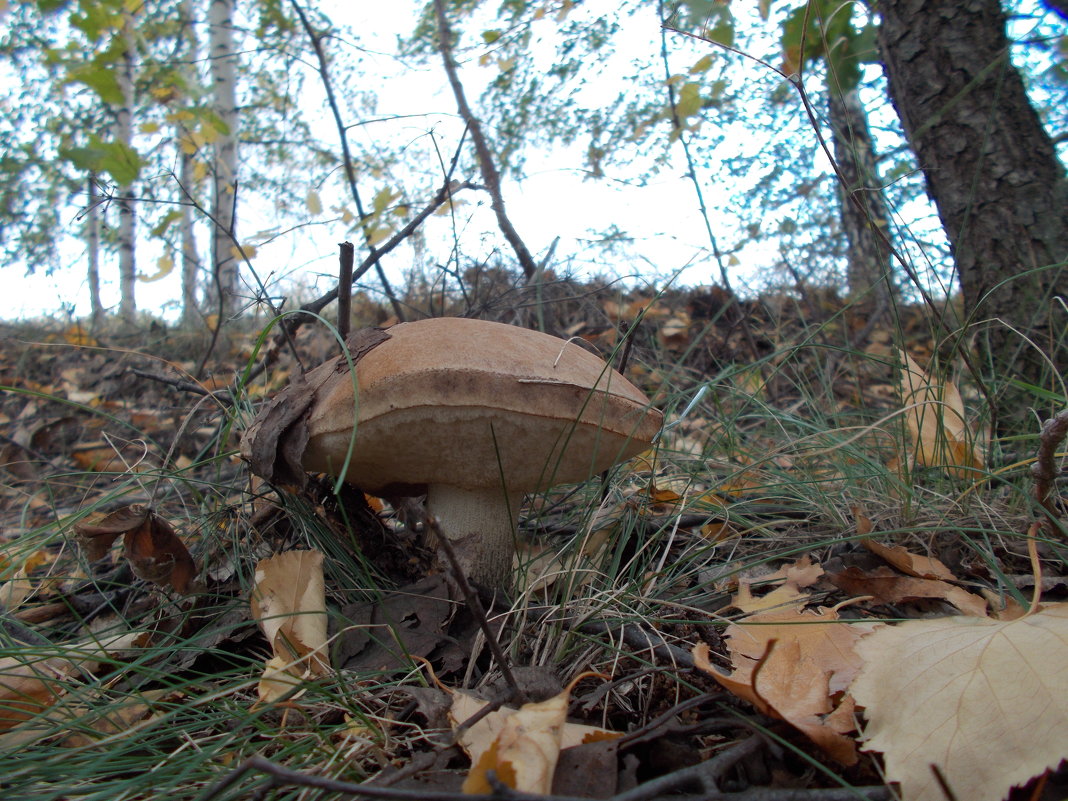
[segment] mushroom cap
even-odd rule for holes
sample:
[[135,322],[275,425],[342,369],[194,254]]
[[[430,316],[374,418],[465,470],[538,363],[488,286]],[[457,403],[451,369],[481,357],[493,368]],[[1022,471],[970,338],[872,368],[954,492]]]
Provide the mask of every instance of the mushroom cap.
[[305,469],[339,475],[353,435],[354,412],[358,409],[355,440],[345,479],[370,492],[384,494],[422,494],[428,485],[441,484],[468,489],[498,487],[517,494],[584,479],[648,448],[663,420],[642,392],[602,360],[576,344],[543,333],[499,323],[461,318],[435,318],[396,325],[388,329],[389,338],[365,353],[356,365],[359,404],[354,403],[352,375],[347,371],[337,372],[323,385],[308,417],[308,440],[303,459]]

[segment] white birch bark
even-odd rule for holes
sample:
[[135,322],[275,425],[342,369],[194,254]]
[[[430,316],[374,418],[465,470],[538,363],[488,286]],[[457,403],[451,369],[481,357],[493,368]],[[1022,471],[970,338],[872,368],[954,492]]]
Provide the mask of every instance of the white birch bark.
[[[136,301],[135,297],[136,275],[136,216],[133,204],[133,184],[119,185],[117,206],[119,215],[117,234],[118,240],[120,299],[119,313],[123,322],[131,325],[136,322]],[[122,95],[122,104],[116,108],[113,129],[115,140],[132,148],[133,143],[134,79],[136,47],[134,37],[134,21],[132,13],[125,12],[122,35],[125,53],[118,65],[116,78]]]
[[103,319],[104,311],[100,293],[99,263],[100,255],[100,207],[101,197],[97,189],[97,176],[91,173],[87,179],[88,204],[85,217],[85,236],[87,259],[87,281],[90,295],[91,325],[94,330],[99,326]]
[[236,53],[234,39],[234,19],[236,0],[211,0],[209,12],[210,59],[213,82],[213,103],[215,112],[229,130],[220,133],[215,143],[213,207],[212,212],[215,222],[212,235],[213,266],[215,273],[215,290],[221,293],[218,306],[224,318],[233,314],[237,307],[238,287],[238,262],[233,255],[236,233],[237,152],[238,114],[236,98]]
[[[181,212],[179,236],[181,251],[182,323],[188,329],[198,324],[201,318],[197,302],[197,284],[200,268],[195,237],[194,208],[186,196],[197,197],[197,188],[194,167],[194,155],[180,145],[186,130],[183,122],[178,121],[175,126],[175,141],[179,143],[178,151]],[[196,67],[199,57],[199,45],[195,25],[194,0],[180,0],[179,9],[182,43],[183,72],[187,86],[191,89],[199,84]]]

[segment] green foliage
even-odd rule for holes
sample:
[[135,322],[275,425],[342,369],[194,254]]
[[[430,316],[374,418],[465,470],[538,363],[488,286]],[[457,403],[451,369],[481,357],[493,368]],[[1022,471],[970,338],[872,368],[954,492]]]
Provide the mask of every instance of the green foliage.
[[94,58],[91,62],[73,65],[68,71],[68,80],[72,82],[81,83],[92,89],[101,100],[108,105],[117,106],[123,102],[123,95],[117,79],[113,65],[109,59],[102,59]]
[[870,22],[859,29],[854,26],[853,19],[854,4],[850,2],[840,3],[835,0],[811,0],[790,12],[783,24],[782,44],[784,59],[784,71],[788,74],[799,74],[805,65],[819,59],[826,59],[830,73],[834,75],[838,87],[843,91],[851,90],[859,84],[861,77],[861,64],[877,63],[875,43],[876,26]]
[[144,161],[135,150],[125,143],[114,141],[105,141],[94,134],[89,136],[89,145],[82,147],[59,148],[60,155],[81,170],[91,173],[108,173],[119,186],[128,186],[138,179]]

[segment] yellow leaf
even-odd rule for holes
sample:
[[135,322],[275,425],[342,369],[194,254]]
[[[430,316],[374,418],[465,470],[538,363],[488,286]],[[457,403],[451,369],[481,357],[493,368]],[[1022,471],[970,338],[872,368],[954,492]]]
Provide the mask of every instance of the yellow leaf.
[[369,229],[366,234],[367,240],[370,245],[377,245],[384,241],[392,232],[392,226],[382,225]]
[[[577,677],[562,693],[545,701],[526,704],[518,710],[504,707],[484,717],[460,735],[459,743],[472,759],[472,767],[463,785],[463,793],[470,794],[493,792],[485,776],[488,770],[494,770],[498,779],[512,788],[525,792],[545,794],[551,792],[552,780],[560,750],[594,739],[614,738],[621,735],[611,731],[566,722],[570,691],[577,681],[592,674],[584,673]],[[485,701],[457,691],[454,695],[450,716],[455,726],[460,725],[485,706]]]
[[198,144],[194,136],[188,133],[182,135],[179,139],[179,145],[183,153],[187,155],[191,155],[197,152],[198,148]]
[[294,690],[305,679],[325,675],[330,669],[327,652],[327,617],[325,609],[325,586],[322,569],[323,554],[317,551],[288,551],[257,563],[251,602],[252,615],[265,634],[274,654],[267,662],[259,686],[260,700],[271,702]]
[[694,82],[686,82],[680,89],[678,95],[678,99],[676,103],[676,112],[679,117],[684,119],[693,115],[700,111],[703,105],[703,101],[700,95],[700,87],[698,83]]
[[194,163],[194,171],[193,169],[194,180],[198,183],[204,179],[208,172],[209,166],[204,160],[196,160]]
[[689,74],[697,74],[705,72],[709,70],[714,62],[714,55],[709,54],[698,60],[689,70]]
[[218,140],[220,133],[214,126],[207,122],[203,122],[198,135],[201,142],[208,144],[214,143]]
[[375,194],[372,203],[372,214],[381,215],[394,201],[400,197],[400,193],[394,191],[386,186]]
[[314,216],[321,214],[322,210],[322,203],[319,195],[316,191],[312,190],[308,192],[306,199],[306,205],[310,214]]
[[139,127],[140,132],[146,134],[152,134],[157,133],[160,129],[159,123],[155,122],[144,122]]
[[64,330],[63,335],[64,341],[71,345],[82,346],[95,346],[99,344],[80,323],[73,323]]
[[144,283],[151,283],[160,280],[168,275],[172,272],[175,265],[174,259],[168,255],[163,255],[156,261],[157,271],[153,274],[138,274],[137,279]]
[[246,258],[251,261],[257,255],[257,248],[254,246],[245,244],[240,248],[233,244],[230,249],[230,256],[236,260],[242,261]]
[[865,711],[864,743],[866,748],[884,753],[887,781],[900,782],[904,801],[945,801],[934,766],[956,798],[972,801],[1001,801],[1013,786],[1020,786],[1068,757],[1068,604],[1048,604],[1030,615],[1006,622],[967,616],[910,621],[880,629],[865,637],[856,648],[865,665],[849,690]]

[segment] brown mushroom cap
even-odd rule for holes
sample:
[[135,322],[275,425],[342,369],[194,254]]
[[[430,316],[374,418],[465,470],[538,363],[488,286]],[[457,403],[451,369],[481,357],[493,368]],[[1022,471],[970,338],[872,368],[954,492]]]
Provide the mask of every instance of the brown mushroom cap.
[[437,483],[470,490],[490,488],[513,495],[585,479],[648,448],[663,419],[640,390],[577,343],[511,325],[461,318],[437,318],[396,325],[388,330],[389,338],[366,353],[357,364],[358,406],[354,405],[352,376],[341,371],[321,391],[308,419],[308,441],[303,460],[306,469],[339,475],[352,437],[354,409],[358,408],[355,441],[345,479],[371,493],[418,494]]

